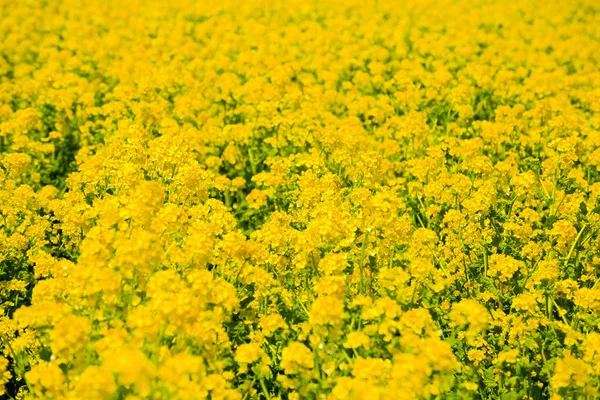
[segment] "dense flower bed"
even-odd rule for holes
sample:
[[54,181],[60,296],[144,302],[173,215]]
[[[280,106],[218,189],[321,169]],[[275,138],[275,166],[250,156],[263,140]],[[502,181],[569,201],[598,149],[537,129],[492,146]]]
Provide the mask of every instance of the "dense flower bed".
[[600,394],[600,7],[598,0],[323,1],[0,0],[0,378],[6,399],[368,399],[473,398],[492,399],[597,398]]

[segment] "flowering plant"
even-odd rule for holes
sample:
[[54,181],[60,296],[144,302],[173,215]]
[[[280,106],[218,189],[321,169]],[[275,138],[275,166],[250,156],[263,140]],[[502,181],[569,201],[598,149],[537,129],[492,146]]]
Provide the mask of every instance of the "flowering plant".
[[590,0],[543,2],[539,0],[299,1],[81,0],[0,0],[0,395],[17,399],[314,399],[524,399],[597,398],[600,394],[600,3]]

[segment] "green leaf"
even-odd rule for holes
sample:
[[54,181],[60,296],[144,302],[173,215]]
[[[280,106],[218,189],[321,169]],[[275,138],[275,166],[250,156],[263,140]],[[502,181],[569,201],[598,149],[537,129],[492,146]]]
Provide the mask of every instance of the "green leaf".
[[485,385],[489,388],[497,387],[497,379],[492,367],[491,367],[487,369],[486,369],[484,373],[483,381]]

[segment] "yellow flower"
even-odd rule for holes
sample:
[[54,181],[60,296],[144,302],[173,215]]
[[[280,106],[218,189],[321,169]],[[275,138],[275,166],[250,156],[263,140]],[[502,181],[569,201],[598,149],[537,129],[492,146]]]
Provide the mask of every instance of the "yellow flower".
[[4,395],[5,393],[5,385],[12,377],[12,376],[11,372],[7,370],[8,364],[9,364],[8,360],[4,357],[0,356],[0,395]]
[[97,366],[90,366],[80,375],[78,380],[75,382],[72,394],[73,398],[83,398],[83,397],[95,400],[108,399],[116,392],[117,388],[112,372],[104,368]]
[[58,357],[67,360],[71,360],[76,355],[80,356],[82,351],[86,348],[91,330],[91,325],[88,319],[70,315],[59,320],[50,334],[52,354]]
[[244,363],[248,364],[257,361],[260,357],[262,353],[262,349],[258,343],[249,343],[240,345],[236,351],[235,358],[236,362],[240,363]]
[[269,337],[275,333],[279,328],[284,330],[288,328],[287,324],[286,324],[281,315],[276,313],[273,313],[268,315],[261,315],[260,320],[260,325],[262,329],[264,334]]
[[567,387],[572,385],[576,387],[583,387],[589,379],[588,368],[584,361],[573,356],[567,352],[562,358],[557,361],[553,374],[551,378],[551,383],[553,387],[558,389],[563,387]]
[[600,289],[586,288],[582,288],[574,291],[574,300],[573,300],[576,305],[585,309],[589,309],[595,311],[600,311]]
[[367,335],[362,332],[352,332],[347,335],[346,343],[345,341],[344,346],[346,348],[355,349],[360,347],[364,347],[365,349],[369,349],[370,345],[370,339]]
[[310,323],[314,325],[332,325],[336,326],[342,323],[344,318],[344,303],[340,298],[333,296],[323,296],[315,300],[310,310]]
[[466,328],[466,334],[469,341],[473,341],[476,336],[484,332],[488,326],[490,317],[487,309],[480,304],[472,300],[465,299],[453,305],[450,313],[450,317],[454,326],[462,329]]
[[512,257],[501,254],[493,254],[489,259],[488,275],[493,277],[497,277],[501,282],[505,282],[509,280],[513,277],[516,272],[523,268],[523,263],[517,260]]
[[31,163],[32,159],[28,154],[22,153],[10,153],[5,155],[0,162],[4,168],[8,171],[9,176],[16,177],[24,173],[29,167]]
[[308,370],[314,368],[314,356],[310,349],[303,344],[298,342],[292,342],[282,350],[281,357],[281,367],[287,375],[295,374],[303,370]]
[[25,377],[29,388],[32,393],[40,397],[46,396],[57,397],[64,397],[67,387],[66,380],[64,375],[57,362],[43,362],[42,362],[32,367],[30,371],[25,374]]

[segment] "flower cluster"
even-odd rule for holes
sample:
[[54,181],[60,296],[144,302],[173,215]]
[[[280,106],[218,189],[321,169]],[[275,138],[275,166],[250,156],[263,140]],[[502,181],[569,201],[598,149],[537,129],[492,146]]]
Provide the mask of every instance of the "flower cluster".
[[600,397],[600,5],[596,0],[510,0],[326,1],[59,0],[0,1],[0,395],[18,399],[377,399],[482,398],[527,399]]

